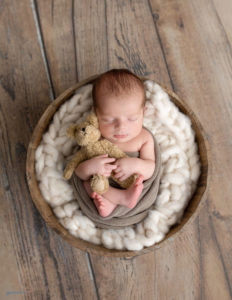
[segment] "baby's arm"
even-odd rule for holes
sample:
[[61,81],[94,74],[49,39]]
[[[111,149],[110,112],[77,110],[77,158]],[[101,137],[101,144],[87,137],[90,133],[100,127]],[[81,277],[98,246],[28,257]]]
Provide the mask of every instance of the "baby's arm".
[[152,176],[155,169],[155,157],[154,140],[150,133],[146,130],[145,142],[144,143],[141,148],[140,153],[140,163],[138,163],[137,168],[138,168],[136,173],[138,173],[144,176],[144,180],[146,180],[150,178]]
[[144,179],[145,180],[149,179],[152,175],[154,171],[155,167],[155,159],[154,140],[150,133],[147,130],[143,129],[144,130],[143,135],[143,140],[142,145],[140,151],[140,158],[133,158],[131,157],[118,159],[115,163],[116,166],[117,164],[117,168],[118,169],[114,170],[115,174],[115,177],[120,180],[124,180],[128,177],[134,173],[135,173],[143,175]]
[[102,154],[104,155],[97,156],[88,160],[85,161],[79,164],[75,171],[75,173],[80,179],[84,180],[88,180],[91,176],[95,174],[100,174],[109,177],[113,169],[117,168],[116,167],[115,165],[109,164],[115,161],[115,158],[109,158],[107,154]]

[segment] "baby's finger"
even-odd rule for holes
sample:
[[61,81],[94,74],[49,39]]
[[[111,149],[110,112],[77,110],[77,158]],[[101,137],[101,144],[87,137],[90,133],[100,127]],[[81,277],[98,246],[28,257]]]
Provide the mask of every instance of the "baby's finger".
[[123,181],[123,176],[119,176],[121,177],[117,178],[119,181]]
[[123,177],[123,173],[122,172],[118,172],[120,173],[115,174],[115,178],[119,179],[122,175]]
[[102,158],[108,157],[108,154],[103,154],[95,157]]
[[114,165],[118,166],[119,164],[117,160],[114,162]]
[[118,166],[112,165],[108,165],[108,168],[111,170],[115,170],[117,167]]
[[112,171],[113,170],[109,167],[107,165],[105,168],[105,172],[107,173],[111,173]]
[[121,169],[117,167],[114,171],[116,174],[122,171],[121,170]]
[[124,175],[119,178],[120,181],[125,181],[123,180],[127,179],[128,176]]
[[108,157],[110,158],[105,158],[105,163],[110,163],[115,161],[115,158],[112,158]]

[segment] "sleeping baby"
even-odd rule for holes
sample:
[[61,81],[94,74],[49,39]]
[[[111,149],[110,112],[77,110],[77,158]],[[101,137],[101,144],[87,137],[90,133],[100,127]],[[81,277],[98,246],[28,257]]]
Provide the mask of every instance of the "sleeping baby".
[[[143,182],[151,177],[155,169],[155,149],[153,136],[147,129],[143,127],[143,119],[145,108],[145,92],[142,80],[127,69],[113,69],[101,75],[95,82],[92,90],[93,102],[93,109],[97,116],[102,137],[117,145],[122,150],[129,155],[135,153],[139,153],[139,157],[128,157],[117,159],[108,157],[107,154],[95,157],[79,164],[74,173],[81,179],[88,194],[93,200],[101,217],[108,217],[118,205],[122,205],[131,208],[135,207],[143,189]],[[134,173],[138,175],[134,183],[127,189],[121,189],[110,186],[108,190],[104,194],[100,195],[91,190],[89,179],[92,175],[97,173],[109,177],[112,171],[117,179],[124,180]]]

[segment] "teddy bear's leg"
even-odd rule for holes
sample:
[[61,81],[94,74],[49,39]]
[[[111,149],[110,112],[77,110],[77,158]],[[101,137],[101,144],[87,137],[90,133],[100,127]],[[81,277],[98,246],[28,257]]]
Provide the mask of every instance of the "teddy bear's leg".
[[108,179],[104,176],[99,174],[94,174],[90,181],[90,182],[92,190],[98,194],[102,194],[106,192],[107,191],[109,187],[109,183]]
[[135,181],[137,177],[137,175],[135,174],[130,176],[126,179],[122,181],[121,181],[114,177],[114,174],[112,174],[111,177],[114,181],[118,183],[122,188],[127,188],[131,186]]

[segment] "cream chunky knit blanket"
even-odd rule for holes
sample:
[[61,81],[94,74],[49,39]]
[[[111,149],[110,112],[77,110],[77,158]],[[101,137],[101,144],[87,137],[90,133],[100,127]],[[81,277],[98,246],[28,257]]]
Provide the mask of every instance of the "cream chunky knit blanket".
[[72,123],[78,121],[88,113],[92,105],[91,93],[92,87],[91,83],[77,90],[75,95],[65,102],[56,113],[36,152],[36,173],[42,195],[51,206],[55,214],[63,226],[73,235],[84,240],[97,244],[101,244],[107,248],[114,249],[140,250],[144,247],[151,246],[163,239],[171,226],[180,221],[184,210],[195,189],[200,173],[200,166],[194,132],[192,128],[190,119],[185,115],[171,102],[167,93],[157,84],[148,80],[144,82],[147,99],[146,103],[147,109],[144,120],[144,124],[155,136],[160,147],[162,166],[160,187],[154,207],[143,221],[138,224],[120,229],[100,229],[89,219],[84,216],[77,203],[71,185],[63,177],[63,171],[65,160],[75,151],[75,145],[66,135],[66,128]]

